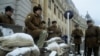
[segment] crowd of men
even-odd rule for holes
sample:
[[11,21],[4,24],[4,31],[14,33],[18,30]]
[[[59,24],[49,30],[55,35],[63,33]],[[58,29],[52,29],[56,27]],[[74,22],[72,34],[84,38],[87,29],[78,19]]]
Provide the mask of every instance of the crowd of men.
[[[92,54],[92,50],[94,54],[94,56],[99,56],[99,52],[100,40],[100,28],[99,27],[94,25],[94,22],[91,20],[87,20],[87,24],[88,26],[85,32],[85,39],[84,44],[85,42],[84,47],[85,45],[84,51],[84,55],[87,56],[91,56]],[[79,27],[79,25],[75,25],[75,28],[72,32],[72,37],[74,37],[75,49],[76,53],[74,54],[78,54],[81,55],[80,48],[80,44],[83,42],[81,40],[83,36],[83,32],[82,31]]]
[[[33,12],[28,14],[26,17],[25,22],[25,27],[23,32],[28,34],[32,36],[34,40],[34,41],[39,48],[42,48],[45,44],[45,40],[47,40],[53,37],[60,37],[61,35],[61,33],[60,28],[59,30],[56,24],[57,24],[57,21],[52,21],[52,25],[47,28],[46,26],[46,22],[41,20],[41,17],[42,9],[40,5],[37,6],[34,6],[33,8]],[[6,6],[5,9],[5,14],[0,14],[0,23],[7,24],[11,24],[15,25],[15,23],[13,19],[12,18],[13,11],[14,11],[12,7],[10,6]]]
[[[62,36],[62,32],[61,31],[57,26],[56,23],[57,25],[57,21],[52,21],[52,25],[47,28],[46,26],[46,22],[41,20],[42,9],[40,5],[36,6],[33,7],[33,12],[28,14],[26,17],[25,21],[25,25],[24,32],[31,35],[33,38],[36,44],[39,48],[41,48],[45,45],[44,41],[49,39],[53,37],[60,37]],[[98,55],[100,40],[100,28],[94,25],[93,21],[92,20],[88,20],[87,23],[88,26],[85,32],[85,42],[86,50],[85,48],[87,56],[91,56],[93,50],[94,56],[100,56]],[[81,54],[80,51],[81,38],[82,38],[84,34],[83,33],[81,29],[80,30],[78,23],[77,25],[76,23],[75,28],[72,32],[72,34],[71,34],[74,39],[75,46],[75,50],[77,53],[75,54]],[[11,6],[7,6],[5,9],[5,14],[0,14],[0,23],[9,24],[14,24],[15,26],[15,23],[11,16],[12,16],[14,10],[13,9]]]

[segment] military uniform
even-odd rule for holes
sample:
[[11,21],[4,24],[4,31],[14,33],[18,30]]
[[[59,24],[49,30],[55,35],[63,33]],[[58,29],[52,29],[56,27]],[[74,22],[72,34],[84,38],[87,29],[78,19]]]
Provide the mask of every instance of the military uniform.
[[53,37],[61,37],[61,32],[59,28],[56,27],[58,26],[52,26],[48,27],[48,39],[52,38]]
[[93,49],[94,55],[94,56],[98,56],[99,47],[99,43],[100,37],[99,39],[100,35],[100,31],[99,27],[95,26],[90,26],[92,27],[88,27],[85,34],[85,41],[88,52],[87,50],[87,56],[91,56],[92,51]]
[[[46,24],[41,22],[40,27],[40,29],[45,30],[47,30]],[[45,21],[44,20],[44,22],[45,22]]]
[[81,29],[76,29],[72,31],[72,37],[74,37],[75,49],[76,47],[75,51],[79,52],[77,53],[80,54],[80,50],[81,38],[83,35],[83,33]]
[[26,31],[28,33],[34,37],[34,39],[39,37],[39,35],[42,30],[40,29],[41,17],[35,14],[31,13],[27,16],[27,17],[25,21]]
[[4,16],[2,13],[0,16],[0,23],[9,24],[15,24],[13,19],[9,16],[8,17],[5,13]]
[[[27,17],[25,21],[25,27],[26,25],[25,32],[33,36],[35,43],[37,43],[37,44],[41,49],[43,45],[46,38],[46,36],[44,36],[48,33],[44,30],[40,28],[42,27],[40,26],[41,22],[41,16],[31,13],[27,16]],[[40,45],[40,43],[41,43],[41,44]]]

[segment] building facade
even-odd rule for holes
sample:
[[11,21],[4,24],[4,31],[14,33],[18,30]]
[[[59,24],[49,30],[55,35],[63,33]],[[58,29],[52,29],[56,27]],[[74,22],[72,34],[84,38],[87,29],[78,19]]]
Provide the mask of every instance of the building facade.
[[61,30],[63,35],[66,35],[67,34],[67,30],[68,26],[67,23],[67,19],[64,18],[64,12],[68,10],[72,10],[74,12],[74,16],[72,20],[70,20],[70,35],[73,29],[74,29],[74,25],[77,24],[79,24],[81,29],[84,31],[82,32],[85,32],[86,26],[86,22],[85,18],[83,18],[79,15],[78,11],[71,0],[39,0],[34,4],[38,3],[36,4],[41,4],[41,5],[43,9],[43,18],[47,23],[48,26],[50,26],[52,21],[55,20],[59,23],[57,25]]
[[0,13],[4,13],[3,14],[5,13],[5,8],[6,6],[10,6],[14,8],[14,11],[13,18],[17,25],[25,26],[24,25],[24,21],[28,13],[32,11],[32,6],[33,8],[32,3],[30,0],[0,0]]
[[74,12],[74,16],[72,20],[70,20],[70,34],[74,28],[74,25],[78,23],[83,30],[87,29],[86,28],[85,19],[82,18],[79,14],[76,8],[71,0],[7,0],[9,1],[4,0],[0,0],[0,12],[3,12],[4,11],[4,7],[8,5],[12,6],[13,7],[15,11],[13,17],[16,23],[17,24],[22,26],[26,26],[24,25],[24,21],[28,13],[32,12],[33,6],[40,4],[42,8],[43,12],[42,10],[42,20],[45,20],[47,24],[47,26],[50,26],[52,21],[55,20],[57,21],[57,25],[59,29],[60,28],[62,32],[63,35],[66,35],[67,34],[67,30],[68,26],[67,23],[67,19],[64,18],[64,12],[68,10],[72,10]]

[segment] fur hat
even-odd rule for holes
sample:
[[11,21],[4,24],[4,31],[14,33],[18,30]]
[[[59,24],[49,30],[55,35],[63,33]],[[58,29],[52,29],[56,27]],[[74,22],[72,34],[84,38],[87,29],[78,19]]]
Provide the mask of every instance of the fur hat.
[[37,10],[42,10],[41,5],[40,7],[40,3],[38,6],[34,6],[33,9],[34,14]]
[[41,24],[46,24],[46,22],[44,21],[42,21]]
[[6,6],[5,8],[5,12],[9,11],[13,12],[14,9],[10,6]]

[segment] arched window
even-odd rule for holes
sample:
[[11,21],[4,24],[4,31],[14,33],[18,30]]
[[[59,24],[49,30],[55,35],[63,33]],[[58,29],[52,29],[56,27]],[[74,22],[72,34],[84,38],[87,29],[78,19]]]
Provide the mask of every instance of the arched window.
[[48,6],[51,10],[51,0],[48,0]]
[[50,26],[50,18],[48,18],[48,26]]
[[51,1],[54,3],[54,0]]

